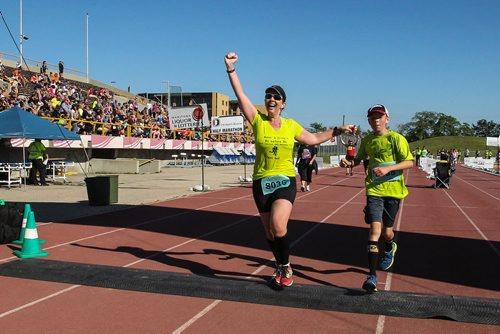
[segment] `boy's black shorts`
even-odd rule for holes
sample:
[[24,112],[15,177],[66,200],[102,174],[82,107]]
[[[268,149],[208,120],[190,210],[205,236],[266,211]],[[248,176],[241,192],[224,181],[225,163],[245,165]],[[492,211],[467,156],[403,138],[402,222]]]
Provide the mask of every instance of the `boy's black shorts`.
[[364,209],[365,215],[365,223],[370,224],[373,222],[382,222],[385,227],[393,227],[395,219],[397,215],[399,209],[400,199],[395,198],[391,197],[383,197],[367,196],[367,203]]
[[253,181],[253,194],[254,200],[258,209],[259,213],[263,213],[270,212],[273,202],[279,199],[285,199],[289,201],[293,204],[295,199],[297,190],[295,177],[289,177],[290,183],[288,187],[284,188],[280,188],[274,191],[273,193],[265,195],[263,193],[260,179]]

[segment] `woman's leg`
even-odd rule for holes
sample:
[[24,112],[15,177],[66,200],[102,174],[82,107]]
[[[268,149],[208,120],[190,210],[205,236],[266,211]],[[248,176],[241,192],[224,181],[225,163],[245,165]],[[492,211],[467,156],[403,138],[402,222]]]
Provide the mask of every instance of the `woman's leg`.
[[280,262],[277,264],[286,265],[289,263],[290,246],[287,236],[287,227],[289,218],[293,207],[292,203],[287,200],[283,199],[277,199],[273,204],[270,215],[269,225],[270,229],[270,233],[274,236],[274,239],[277,244],[278,255]]
[[288,222],[292,209],[292,203],[285,199],[278,199],[273,204],[271,211],[270,219],[269,223],[271,232],[274,236],[274,240],[276,247],[278,257],[277,264],[277,270],[273,277],[273,281],[280,286],[291,286],[293,283],[293,272],[289,262],[290,250],[290,244],[287,233],[287,228]]

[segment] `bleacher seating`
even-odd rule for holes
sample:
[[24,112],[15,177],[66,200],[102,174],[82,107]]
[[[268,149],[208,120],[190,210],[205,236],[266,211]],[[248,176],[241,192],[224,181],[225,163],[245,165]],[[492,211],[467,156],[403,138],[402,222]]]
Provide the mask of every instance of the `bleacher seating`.
[[240,160],[241,153],[237,150],[235,148],[229,147],[215,146],[211,154],[208,158],[208,162],[214,165],[218,165],[239,164]]
[[250,164],[255,163],[255,149],[250,149],[252,150],[242,150],[241,152],[240,159],[240,163]]

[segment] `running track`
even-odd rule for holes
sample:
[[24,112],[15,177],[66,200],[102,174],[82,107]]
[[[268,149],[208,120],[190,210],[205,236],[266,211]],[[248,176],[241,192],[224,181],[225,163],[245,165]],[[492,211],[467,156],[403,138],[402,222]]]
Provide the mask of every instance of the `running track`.
[[[358,168],[354,177],[347,177],[340,168],[321,170],[313,179],[312,192],[299,192],[289,226],[289,234],[292,241],[292,262],[295,272],[295,285],[285,291],[271,291],[271,303],[239,302],[213,298],[201,298],[187,291],[185,295],[143,292],[114,288],[65,283],[57,281],[0,276],[0,328],[3,333],[289,333],[499,333],[500,326],[455,321],[447,319],[428,319],[349,312],[317,310],[306,307],[273,306],[289,291],[297,292],[312,286],[328,291],[343,288],[356,292],[350,298],[359,298],[359,302],[371,301],[358,290],[366,276],[366,244],[367,228],[363,221],[364,191],[362,169]],[[111,266],[120,269],[148,269],[196,280],[200,284],[213,281],[227,291],[231,282],[262,282],[272,274],[272,259],[254,206],[250,186],[241,186],[102,215],[61,222],[43,222],[37,227],[40,238],[48,241],[41,247],[50,253],[49,257],[34,260]],[[398,250],[394,266],[389,273],[379,272],[379,296],[384,296],[383,290],[405,293],[428,294],[435,296],[460,296],[500,300],[500,178],[460,167],[453,177],[450,190],[432,188],[433,181],[426,179],[424,173],[415,168],[406,174],[410,194],[403,202],[396,223]],[[0,245],[0,275],[2,266],[26,263],[12,256],[13,245]],[[253,291],[241,291],[241,295],[252,296]]]

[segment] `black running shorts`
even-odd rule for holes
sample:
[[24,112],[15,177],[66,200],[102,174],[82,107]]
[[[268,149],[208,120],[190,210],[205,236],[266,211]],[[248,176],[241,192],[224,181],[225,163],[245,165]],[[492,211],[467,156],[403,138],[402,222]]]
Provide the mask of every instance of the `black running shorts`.
[[285,199],[289,201],[293,204],[295,199],[297,190],[296,185],[296,177],[289,177],[290,183],[288,187],[284,188],[280,188],[274,191],[273,193],[265,195],[263,193],[260,179],[253,181],[253,197],[259,212],[262,213],[270,212],[273,202],[279,199]]
[[365,223],[370,224],[373,222],[382,222],[385,227],[393,227],[395,219],[399,209],[400,199],[389,197],[383,197],[367,196],[367,203],[364,209],[365,217]]

